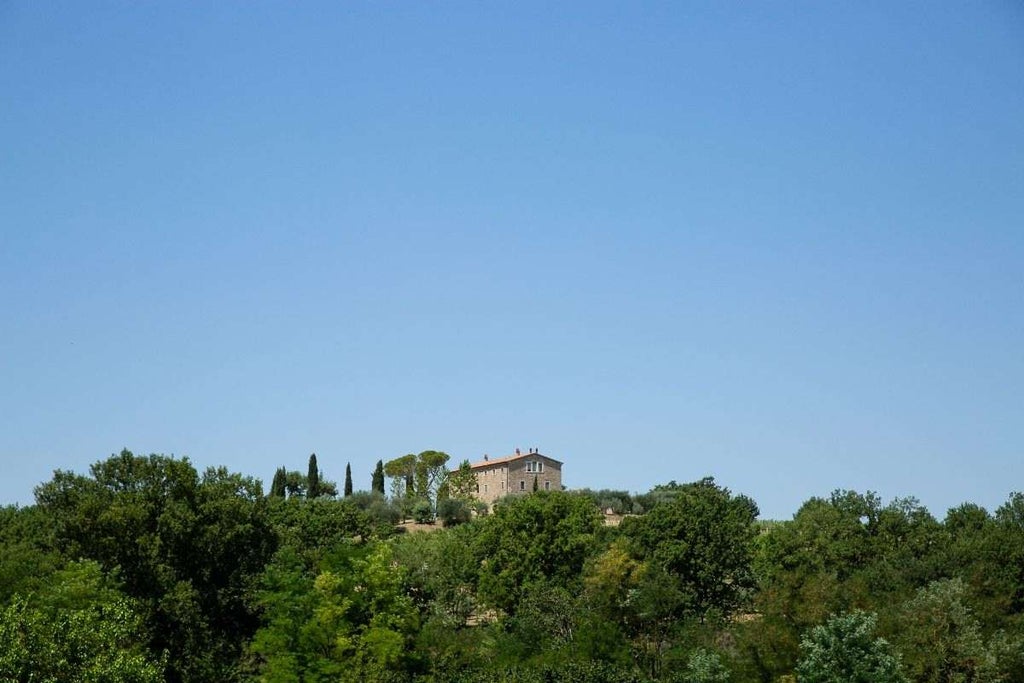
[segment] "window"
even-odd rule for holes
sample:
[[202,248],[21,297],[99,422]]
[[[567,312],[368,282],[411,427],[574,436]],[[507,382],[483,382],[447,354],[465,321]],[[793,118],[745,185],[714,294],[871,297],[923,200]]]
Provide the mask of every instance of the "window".
[[504,491],[505,489],[505,483],[503,480],[501,483],[501,490]]
[[550,491],[550,481],[545,481],[544,484],[545,490]]
[[524,491],[525,489],[525,482],[524,480],[520,480],[520,491]]
[[484,493],[487,493],[488,491],[488,485],[485,484],[484,487]]

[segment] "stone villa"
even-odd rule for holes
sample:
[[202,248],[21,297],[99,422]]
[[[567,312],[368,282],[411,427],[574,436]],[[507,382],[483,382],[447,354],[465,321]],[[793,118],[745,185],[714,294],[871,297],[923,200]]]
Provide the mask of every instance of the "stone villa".
[[536,481],[538,490],[562,490],[562,462],[542,454],[534,447],[523,453],[516,447],[514,455],[497,458],[489,458],[486,454],[483,460],[472,464],[471,467],[476,476],[476,498],[490,506],[498,499],[506,495],[532,492]]

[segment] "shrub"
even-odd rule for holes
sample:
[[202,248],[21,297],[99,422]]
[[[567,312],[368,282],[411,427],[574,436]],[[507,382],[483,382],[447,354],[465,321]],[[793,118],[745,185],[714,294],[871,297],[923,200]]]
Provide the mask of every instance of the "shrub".
[[413,519],[418,523],[423,524],[428,524],[433,523],[434,519],[433,509],[429,501],[425,500],[419,500],[414,506],[412,512]]
[[574,491],[588,498],[598,507],[604,512],[610,508],[614,514],[625,514],[631,510],[634,502],[633,497],[628,491],[607,489],[595,490],[585,488]]
[[367,509],[367,513],[375,523],[383,525],[393,525],[397,524],[401,516],[400,511],[393,505],[381,499],[371,503]]
[[443,500],[438,503],[437,515],[442,521],[443,526],[449,527],[468,522],[471,516],[470,508],[464,500],[448,498]]
[[599,504],[599,506],[602,512],[603,513],[610,509],[613,514],[621,515],[625,513],[627,509],[622,499],[617,497],[602,498]]
[[374,504],[384,502],[386,498],[378,492],[360,491],[356,491],[346,498],[353,505],[362,510],[369,510]]
[[831,617],[825,624],[816,627],[803,637],[800,646],[802,656],[796,667],[797,679],[803,683],[831,683],[835,681],[848,681],[852,683],[907,683],[907,679],[901,670],[900,658],[888,642],[873,635],[877,619],[875,615],[857,611]]

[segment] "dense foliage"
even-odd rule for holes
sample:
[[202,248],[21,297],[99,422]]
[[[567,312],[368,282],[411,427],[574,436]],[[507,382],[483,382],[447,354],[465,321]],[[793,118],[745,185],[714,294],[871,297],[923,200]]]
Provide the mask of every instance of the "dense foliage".
[[[307,475],[280,467],[266,496],[258,480],[218,468],[199,473],[186,459],[123,452],[93,465],[88,476],[59,471],[37,488],[35,506],[0,508],[0,680],[148,682],[264,681],[273,683],[347,681],[488,683],[823,682],[994,683],[1024,680],[1024,495],[1015,493],[994,513],[972,504],[961,505],[939,520],[911,497],[884,504],[875,494],[844,491],[808,500],[790,521],[759,522],[756,503],[707,479],[687,484],[669,482],[639,495],[621,491],[538,492],[505,498],[489,509],[475,501],[468,462],[448,473],[446,454],[432,450],[376,464],[370,491],[353,491],[349,466],[342,498],[311,456]],[[412,532],[399,522],[411,516],[433,531]],[[384,496],[385,475],[392,478],[394,497]]]

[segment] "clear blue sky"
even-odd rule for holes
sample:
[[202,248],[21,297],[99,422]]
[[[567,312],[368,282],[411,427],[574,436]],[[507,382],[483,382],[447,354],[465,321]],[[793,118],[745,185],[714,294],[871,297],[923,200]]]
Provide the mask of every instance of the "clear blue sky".
[[0,503],[25,502],[55,468],[80,470],[122,448],[187,456],[198,466],[221,465],[268,480],[279,464],[302,470],[314,450],[328,478],[340,480],[349,461],[362,489],[376,460],[435,448],[469,460],[533,446],[563,461],[568,485],[646,490],[655,483],[709,476],[757,500],[765,517],[788,518],[805,499],[842,487],[919,498],[937,515],[968,499],[993,509],[1024,484],[1024,6],[1017,2],[458,3],[0,2]]

